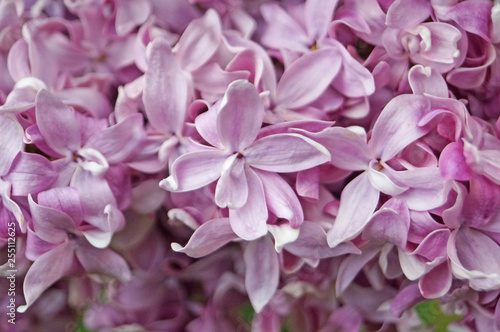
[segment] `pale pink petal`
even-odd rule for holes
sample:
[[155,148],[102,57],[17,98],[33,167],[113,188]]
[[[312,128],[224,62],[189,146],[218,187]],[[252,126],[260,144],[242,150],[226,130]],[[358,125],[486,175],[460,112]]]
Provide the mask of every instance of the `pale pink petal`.
[[465,30],[472,33],[476,34],[489,41],[490,30],[489,29],[491,10],[494,4],[490,1],[467,0],[454,5],[451,9],[447,11],[446,15],[447,19],[453,20]]
[[301,171],[297,173],[295,188],[298,195],[305,198],[309,200],[317,201],[319,199],[320,181],[320,167],[315,167],[310,169]]
[[73,244],[68,241],[65,241],[60,245],[44,254],[37,259],[35,261],[28,271],[25,277],[23,288],[26,305],[20,306],[17,310],[22,313],[26,311],[47,288],[60,279],[68,272],[72,264],[74,248]]
[[23,147],[23,133],[22,128],[17,121],[13,118],[4,115],[0,115],[0,176],[6,175],[11,167],[16,157]]
[[86,147],[78,150],[77,154],[79,157],[77,161],[79,166],[86,171],[90,172],[93,176],[99,177],[103,176],[109,169],[109,164],[107,160],[98,150],[91,148]]
[[69,216],[63,212],[52,208],[36,204],[29,195],[29,204],[32,215],[33,227],[35,232],[41,239],[50,243],[60,243],[68,239],[68,233],[76,232],[75,224]]
[[448,179],[463,180],[467,180],[471,178],[471,173],[467,164],[464,154],[464,149],[463,145],[457,142],[452,142],[445,147],[442,151],[440,155],[439,162],[439,166],[440,172],[443,178]]
[[451,286],[452,282],[452,276],[450,268],[448,261],[445,261],[427,273],[419,280],[418,285],[421,292],[422,296],[428,299],[434,299],[439,298],[445,295],[449,290]]
[[68,107],[46,90],[42,88],[36,96],[36,115],[38,127],[45,141],[53,150],[61,155],[66,156],[74,152],[80,148],[80,133],[79,126],[74,113],[74,110]]
[[10,48],[8,56],[7,61],[9,72],[12,77],[16,82],[24,78],[31,76],[29,61],[28,50],[28,46],[25,40],[19,39]]
[[469,180],[469,192],[463,204],[462,217],[466,224],[472,227],[479,229],[495,219],[495,215],[498,213],[500,206],[500,188],[498,185],[483,177],[477,177]]
[[346,254],[361,254],[361,252],[355,245],[348,243],[344,243],[340,244],[334,248],[330,248],[326,240],[326,233],[320,225],[314,222],[308,221],[306,220],[301,226],[299,235],[296,241],[285,245],[284,249],[289,252],[299,257],[303,257],[313,259],[321,259],[338,256]]
[[237,70],[233,68],[227,68],[224,70],[218,63],[209,63],[204,65],[195,71],[192,72],[193,84],[195,88],[200,91],[202,98],[209,101],[218,99],[225,93],[228,86],[234,81],[244,79],[250,79],[250,72],[246,70]]
[[444,258],[447,254],[447,243],[450,237],[450,229],[437,229],[426,236],[422,242],[418,246],[414,251],[413,254],[422,256],[431,262]]
[[250,241],[259,238],[267,233],[267,228],[266,224],[268,217],[268,212],[265,199],[265,195],[262,182],[256,173],[249,168],[246,170],[246,174],[248,186],[248,198],[244,206],[235,210],[229,210],[229,217],[233,231],[241,238]]
[[[217,132],[217,116],[219,111],[221,100],[210,107],[207,105],[208,110],[198,115],[194,121],[196,129],[203,139],[211,145],[218,148],[222,150],[226,148],[222,143]],[[202,109],[205,103],[197,100],[190,105],[193,106],[197,102]]]
[[296,228],[300,226],[304,220],[304,217],[302,207],[295,193],[288,183],[278,174],[259,170],[255,170],[255,172],[259,177],[263,185],[268,210],[278,217],[288,220],[290,223],[291,227]]
[[[306,137],[298,134],[278,134],[264,137],[256,141],[243,151],[247,163],[253,167],[272,172],[293,172],[311,168],[324,163],[330,161],[330,154],[325,147]],[[293,149],[289,148],[293,145]]]
[[398,28],[410,28],[415,26],[424,21],[429,17],[432,12],[432,8],[430,2],[427,0],[397,0],[392,3],[387,12],[386,23],[389,27]]
[[306,105],[318,98],[327,88],[339,71],[342,63],[342,58],[339,50],[332,48],[324,48],[304,55],[292,63],[285,71],[278,84],[275,101],[276,104],[286,108],[298,108]]
[[424,96],[410,95],[401,95],[394,98],[386,105],[374,126],[371,139],[368,143],[369,147],[375,152],[377,157],[381,158],[383,161],[391,159],[404,148],[412,142],[426,134],[428,130],[422,128],[417,125],[421,118],[430,108],[430,103]]
[[341,127],[332,127],[316,133],[310,133],[303,131],[296,131],[303,135],[312,139],[325,147],[330,153],[332,157],[331,163],[337,167],[347,170],[366,170],[372,157],[367,145],[365,138],[349,129]]
[[90,88],[84,88],[77,87],[73,88],[69,88],[55,92],[54,95],[59,98],[67,105],[70,106],[87,111],[95,118],[106,118],[113,110],[107,97],[99,91],[96,91]]
[[335,286],[336,294],[339,295],[344,292],[351,283],[356,277],[363,267],[378,254],[382,246],[375,244],[370,245],[366,246],[362,249],[362,253],[359,255],[350,255],[343,259],[340,265]]
[[375,89],[375,82],[373,77],[369,70],[366,68],[350,55],[350,54],[341,43],[332,39],[328,39],[328,44],[339,51],[342,58],[342,65],[340,71],[333,81],[333,87],[335,88],[345,96],[353,98],[368,96],[374,93]]
[[426,211],[440,206],[445,202],[447,193],[449,189],[447,181],[442,178],[439,169],[435,167],[423,167],[397,172],[390,170],[390,177],[402,185],[410,187],[409,189],[399,195],[399,197],[405,200],[410,209],[420,211]]
[[78,190],[83,204],[85,208],[86,214],[85,221],[105,231],[109,231],[109,224],[107,216],[105,213],[105,207],[109,204],[116,205],[116,200],[109,185],[105,179],[97,177],[86,171],[80,168],[78,168],[72,177],[70,185]]
[[150,52],[148,68],[145,74],[144,85],[144,90],[142,98],[147,116],[150,124],[158,133],[165,133],[180,134],[183,127],[186,113],[188,93],[188,86],[183,72],[176,60],[167,41],[161,38],[156,38],[150,45]]
[[85,214],[84,206],[82,204],[79,193],[75,188],[67,187],[57,187],[40,193],[37,198],[39,204],[45,207],[55,209],[64,213],[69,216],[74,224],[78,226],[84,218]]
[[253,307],[258,314],[268,303],[276,291],[279,283],[279,265],[278,256],[274,249],[271,239],[267,236],[253,241],[248,244],[244,251],[244,260],[246,269],[245,278],[245,287]]
[[126,161],[128,157],[133,154],[145,136],[143,128],[143,119],[141,114],[134,114],[128,116],[120,122],[95,134],[89,139],[85,145],[86,148],[92,148],[100,152],[106,159],[108,163],[116,163]]
[[240,152],[251,144],[255,139],[261,126],[264,115],[264,107],[255,87],[247,81],[239,80],[230,84],[220,104],[217,116],[217,132],[223,145],[232,152]]
[[233,232],[228,218],[222,218],[218,219],[212,219],[200,225],[192,235],[187,244],[183,247],[176,243],[171,244],[173,251],[180,252],[187,254],[188,256],[196,258],[205,256],[213,252],[234,240],[238,239],[238,236]]
[[21,152],[15,160],[8,174],[3,178],[12,184],[12,196],[28,196],[29,193],[35,194],[44,190],[54,183],[58,175],[53,165],[44,157],[40,155]]
[[382,192],[389,195],[394,196],[398,195],[406,191],[408,187],[403,185],[399,185],[395,184],[393,180],[386,174],[373,168],[378,165],[377,164],[376,160],[372,160],[367,171],[370,181],[373,187]]
[[222,208],[227,207],[231,209],[237,209],[242,207],[245,203],[248,197],[248,187],[245,172],[245,163],[242,158],[238,158],[238,154],[234,154],[228,158],[224,164],[221,176],[217,184],[215,194],[215,201],[218,206]]
[[369,221],[378,203],[380,192],[372,186],[368,177],[367,173],[362,173],[348,184],[342,192],[340,207],[335,221],[332,228],[328,232],[327,237],[328,243],[332,248],[343,242],[352,239],[358,235]]
[[460,278],[466,277],[469,281],[470,286],[474,289],[479,291],[497,289],[500,285],[500,247],[496,242],[486,235],[476,230],[469,228],[463,227],[452,233],[449,244],[455,248],[448,250],[452,264],[452,269],[455,275]]
[[116,10],[115,27],[116,31],[119,36],[123,36],[131,32],[135,27],[140,25],[145,22],[151,13],[151,5],[149,1],[145,0],[116,0]]
[[181,67],[182,68],[187,71],[194,71],[209,60],[215,52],[221,40],[221,25],[219,16],[215,10],[209,9],[203,17],[193,20],[185,30],[174,49],[177,59]]
[[218,150],[208,150],[204,151],[196,151],[185,154],[176,159],[171,168],[171,175],[160,182],[160,186],[166,190],[179,192],[190,191],[200,188],[218,179],[221,175],[224,163],[228,156],[226,152]]
[[363,231],[363,239],[383,241],[392,243],[399,247],[404,248],[406,245],[408,232],[410,225],[410,217],[408,208],[403,200],[394,197],[387,202],[376,212],[374,214],[366,226]]
[[326,34],[328,26],[331,22],[333,18],[334,9],[337,6],[338,0],[310,0],[305,2],[304,9],[304,13],[307,30],[309,38],[313,40],[318,40]]
[[96,273],[111,276],[123,282],[130,280],[131,276],[131,272],[126,261],[118,254],[109,249],[101,249],[95,248],[89,244],[85,243],[79,243],[75,250],[76,257],[88,273]]
[[309,36],[307,36],[304,30],[284,9],[280,7],[278,3],[269,3],[261,6],[260,9],[262,16],[266,22],[265,28],[262,37],[262,43],[267,46],[274,49],[288,49],[293,51],[302,52],[308,51],[313,41]]
[[414,65],[410,70],[408,74],[408,80],[414,94],[421,95],[425,94],[429,94],[434,96],[443,98],[447,98],[449,93],[448,87],[446,82],[442,75],[437,72],[436,70],[431,67],[425,67],[421,65]]
[[402,289],[394,299],[391,304],[390,310],[394,317],[400,317],[408,309],[412,307],[423,299],[417,284],[415,283],[409,285]]

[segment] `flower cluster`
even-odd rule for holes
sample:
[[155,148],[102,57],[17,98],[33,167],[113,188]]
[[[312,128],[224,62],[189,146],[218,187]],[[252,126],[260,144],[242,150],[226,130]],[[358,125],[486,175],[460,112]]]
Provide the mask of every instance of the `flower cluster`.
[[[104,331],[325,331],[417,331],[424,326],[459,331],[500,331],[500,28],[500,1],[478,0],[4,0],[0,2],[0,236],[2,255],[0,284],[13,291],[0,294],[0,331],[61,331],[69,329]],[[9,305],[14,302],[18,313],[14,322]]]

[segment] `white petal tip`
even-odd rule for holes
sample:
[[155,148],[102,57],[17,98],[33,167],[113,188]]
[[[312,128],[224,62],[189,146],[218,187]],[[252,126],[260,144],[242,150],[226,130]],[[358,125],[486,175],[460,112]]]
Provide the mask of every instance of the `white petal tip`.
[[22,313],[23,313],[28,309],[28,305],[21,305],[23,306],[19,306],[17,309],[17,312]]
[[174,243],[171,244],[171,249],[176,252],[181,252],[184,248],[179,244],[174,242]]
[[160,182],[159,184],[160,188],[171,191],[177,190],[179,186],[178,185],[175,180],[171,177],[168,177]]

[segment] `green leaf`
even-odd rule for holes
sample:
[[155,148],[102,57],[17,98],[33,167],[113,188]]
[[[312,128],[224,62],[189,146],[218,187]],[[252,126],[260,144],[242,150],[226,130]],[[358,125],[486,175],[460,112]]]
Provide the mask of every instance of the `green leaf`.
[[442,311],[438,300],[434,300],[416,305],[414,309],[421,320],[425,324],[429,327],[433,328],[433,332],[447,332],[447,326],[454,321],[461,320],[464,316],[456,315],[447,315]]
[[86,327],[83,321],[83,315],[79,315],[79,316],[76,323],[74,329],[73,328],[72,332],[96,332],[98,331],[92,330]]
[[239,313],[245,323],[250,324],[252,323],[255,313],[255,312],[251,304],[250,303],[246,303],[239,308]]

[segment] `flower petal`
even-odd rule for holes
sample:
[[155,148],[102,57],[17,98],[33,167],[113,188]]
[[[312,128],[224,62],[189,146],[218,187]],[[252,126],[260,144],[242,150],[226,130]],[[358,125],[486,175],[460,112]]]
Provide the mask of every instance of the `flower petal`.
[[68,238],[68,233],[73,233],[76,229],[74,222],[67,214],[61,211],[48,207],[37,204],[34,202],[30,194],[29,199],[29,204],[32,216],[33,226],[36,235],[46,242],[53,243],[60,243],[64,241]]
[[418,285],[422,295],[423,296],[428,299],[434,299],[439,298],[445,295],[449,290],[451,286],[452,282],[452,276],[450,268],[448,261],[446,261],[435,267],[429,272],[424,275],[419,281]]
[[29,153],[21,152],[15,160],[8,174],[3,178],[12,184],[12,196],[28,196],[29,193],[35,194],[44,190],[57,180],[58,173],[48,159],[41,155]]
[[171,175],[160,182],[160,187],[166,190],[178,192],[191,191],[205,186],[218,179],[221,175],[224,163],[228,156],[226,152],[218,150],[205,150],[192,152],[185,154],[176,159],[173,164],[170,171]]
[[[245,156],[247,164],[259,169],[274,172],[294,172],[310,168],[324,163],[330,160],[330,154],[325,147],[306,137],[298,134],[277,134],[264,137],[256,141],[243,152]],[[289,148],[293,146],[293,149]]]
[[332,227],[328,232],[327,237],[328,244],[333,248],[342,242],[352,239],[358,235],[369,221],[378,203],[380,192],[371,185],[368,175],[365,171],[349,183],[342,192],[339,210],[335,221]]
[[126,161],[128,157],[134,154],[145,135],[143,128],[143,117],[139,114],[134,114],[128,116],[118,123],[110,127],[100,131],[91,136],[89,140],[85,143],[85,148],[92,148],[100,152],[110,164]]
[[276,104],[286,108],[298,108],[304,106],[317,99],[326,89],[340,70],[342,62],[342,58],[338,50],[331,48],[325,48],[304,55],[292,63],[285,71],[278,84],[275,101]]
[[262,182],[256,173],[248,167],[246,170],[246,174],[248,185],[248,198],[244,206],[235,210],[229,210],[229,217],[233,231],[241,238],[250,241],[263,236],[267,233],[267,228],[266,224],[268,217],[268,212],[266,204],[264,191]]
[[222,208],[228,207],[230,209],[237,209],[242,207],[245,203],[248,197],[248,187],[245,172],[245,163],[242,158],[238,158],[238,154],[232,154],[226,161],[223,167],[222,174],[217,184],[215,194],[215,200],[217,205]]
[[219,16],[215,10],[209,9],[203,17],[192,20],[188,27],[185,30],[174,49],[177,59],[181,67],[182,68],[187,71],[194,71],[209,60],[215,52],[221,40],[221,24]]
[[218,111],[217,120],[217,131],[221,141],[225,147],[230,149],[230,152],[237,152],[241,151],[250,145],[255,139],[262,125],[262,121],[264,116],[264,107],[255,87],[247,81],[239,80],[230,84],[222,100]]
[[300,226],[304,220],[303,209],[295,193],[288,183],[279,175],[274,173],[259,170],[255,170],[255,173],[259,176],[263,186],[268,210],[278,217],[288,220],[290,223],[291,227],[296,228]]
[[245,287],[253,307],[258,314],[263,309],[273,296],[277,289],[279,281],[279,265],[278,256],[274,249],[271,239],[267,236],[250,242],[244,251],[244,260],[246,269],[245,278]]
[[430,110],[430,103],[424,96],[412,95],[401,95],[392,99],[384,108],[374,126],[371,139],[368,144],[377,157],[384,161],[391,159],[405,147],[412,142],[426,134],[428,130],[417,126],[417,124],[426,111]]
[[198,258],[208,255],[232,241],[238,239],[238,236],[233,232],[228,218],[222,218],[218,219],[212,219],[200,225],[192,235],[187,244],[183,247],[176,243],[171,244],[172,249],[177,252],[181,252],[191,257]]
[[6,175],[11,167],[14,160],[23,147],[23,134],[22,129],[17,121],[10,117],[2,115],[0,115],[0,176]]
[[22,313],[26,311],[47,288],[60,279],[69,271],[73,261],[73,257],[74,247],[69,241],[65,241],[60,245],[37,258],[28,271],[25,277],[23,288],[26,301],[26,305],[20,306],[17,310]]
[[326,240],[326,233],[320,225],[314,222],[308,221],[306,220],[301,226],[299,235],[296,241],[285,245],[284,249],[289,252],[299,257],[314,259],[321,259],[338,256],[346,254],[361,254],[361,252],[355,245],[348,243],[344,243],[340,244],[334,248],[330,248]]
[[180,133],[182,129],[186,115],[187,105],[188,91],[186,79],[182,70],[179,66],[171,50],[169,43],[165,40],[161,38],[155,38],[151,44],[148,68],[145,74],[144,85],[144,90],[142,98],[147,116],[150,124],[158,133]]
[[130,280],[131,276],[131,272],[125,260],[120,255],[109,249],[99,249],[94,247],[87,243],[80,243],[75,251],[76,257],[88,273],[96,273],[108,275],[114,277],[123,282]]
[[67,156],[76,151],[80,148],[80,132],[78,123],[73,110],[68,107],[46,90],[42,89],[38,93],[36,97],[36,117],[38,127],[46,143],[56,152],[63,156]]

